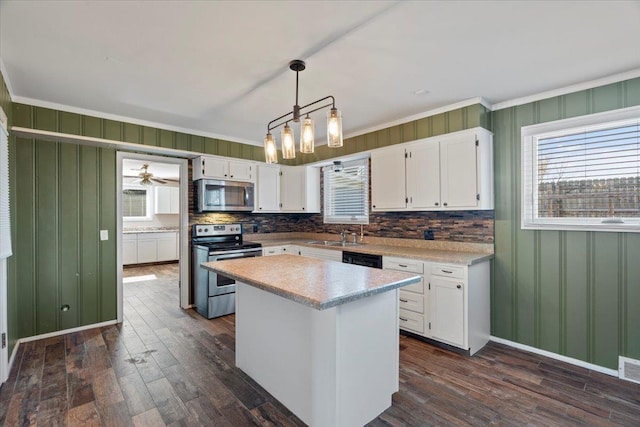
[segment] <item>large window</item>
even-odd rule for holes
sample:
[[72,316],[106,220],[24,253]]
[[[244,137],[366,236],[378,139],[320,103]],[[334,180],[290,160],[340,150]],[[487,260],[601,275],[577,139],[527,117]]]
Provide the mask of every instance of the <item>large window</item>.
[[147,188],[124,188],[122,195],[122,214],[124,220],[133,221],[141,221],[152,219],[150,193]]
[[522,228],[543,229],[567,229],[640,232],[640,108],[632,108],[526,127],[522,128],[523,142],[523,173]]
[[330,166],[323,167],[324,183],[324,222],[340,224],[369,224],[368,194],[369,190],[369,174],[368,159]]

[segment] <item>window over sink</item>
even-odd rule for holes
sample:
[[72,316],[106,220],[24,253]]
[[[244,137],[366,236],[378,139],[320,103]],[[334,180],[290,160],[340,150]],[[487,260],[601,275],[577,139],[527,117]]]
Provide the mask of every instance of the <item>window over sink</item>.
[[324,200],[324,223],[345,224],[369,224],[369,159],[338,163],[323,168]]

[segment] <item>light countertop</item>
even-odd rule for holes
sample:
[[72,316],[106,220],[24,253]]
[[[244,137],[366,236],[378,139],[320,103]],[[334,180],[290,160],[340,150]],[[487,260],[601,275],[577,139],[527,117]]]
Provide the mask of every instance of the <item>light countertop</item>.
[[[342,251],[415,259],[426,261],[459,264],[468,266],[489,260],[493,258],[492,245],[451,242],[439,242],[404,239],[386,239],[366,237],[363,244],[355,246],[335,246],[306,243],[312,240],[323,240],[317,237],[290,237],[272,238],[266,235],[254,234],[245,236],[246,241],[260,242],[264,247],[288,245],[296,245],[314,248]],[[334,240],[336,236],[331,236]]]
[[123,234],[133,234],[154,233],[173,232],[177,232],[180,230],[177,228],[162,227],[136,228],[128,228],[124,227],[123,230]]
[[420,276],[396,271],[376,269],[326,260],[288,255],[278,255],[267,257],[257,257],[202,263],[205,268],[258,288],[316,309],[322,310],[372,295],[377,293],[384,292],[420,281]]

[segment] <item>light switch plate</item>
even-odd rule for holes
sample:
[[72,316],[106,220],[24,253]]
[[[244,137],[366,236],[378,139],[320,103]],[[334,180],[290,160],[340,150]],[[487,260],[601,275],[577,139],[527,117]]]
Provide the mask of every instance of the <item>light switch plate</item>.
[[109,239],[108,232],[108,230],[100,230],[100,239],[101,241],[105,241]]

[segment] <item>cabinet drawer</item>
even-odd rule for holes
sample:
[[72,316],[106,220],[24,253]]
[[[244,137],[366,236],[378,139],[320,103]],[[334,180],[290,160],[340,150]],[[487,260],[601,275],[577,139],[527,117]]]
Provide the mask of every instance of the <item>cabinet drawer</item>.
[[424,272],[424,265],[422,261],[403,259],[387,257],[383,257],[383,268],[387,269],[410,272],[421,274],[425,273]]
[[405,329],[422,334],[424,333],[424,316],[420,314],[409,311],[408,310],[400,309],[399,312],[399,327]]
[[424,312],[424,295],[418,294],[411,292],[407,292],[401,289],[399,292],[399,302],[400,308],[423,314]]
[[449,277],[461,279],[464,279],[465,273],[465,267],[439,264],[440,265],[433,265],[431,270],[431,274],[445,277]]
[[405,286],[401,288],[401,291],[408,291],[417,294],[423,295],[424,293],[424,278],[420,276],[420,282]]

